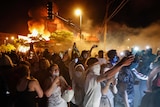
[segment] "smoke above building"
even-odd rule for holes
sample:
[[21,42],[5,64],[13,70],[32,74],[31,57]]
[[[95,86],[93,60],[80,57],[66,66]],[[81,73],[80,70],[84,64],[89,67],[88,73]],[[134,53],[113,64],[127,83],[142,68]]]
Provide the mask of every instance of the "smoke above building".
[[[85,16],[82,26],[82,34],[85,36],[83,37],[89,39],[92,37],[98,38],[99,40],[98,42],[92,41],[86,42],[85,40],[87,39],[83,39],[79,41],[74,41],[77,42],[77,45],[80,50],[86,49],[86,50],[90,49],[92,45],[96,44],[99,46],[94,50],[96,51],[100,49],[102,49],[105,51],[107,51],[111,49],[117,49],[119,52],[126,49],[130,49],[136,46],[137,46],[142,50],[144,50],[146,46],[151,46],[149,47],[153,48],[153,52],[156,52],[159,48],[160,50],[160,37],[159,39],[160,33],[160,21],[157,21],[153,23],[146,27],[141,27],[133,28],[126,25],[128,24],[110,21],[107,26],[106,43],[106,49],[104,49],[104,35],[105,37],[104,30],[104,26],[101,26],[101,24],[97,25],[93,25],[93,20]],[[47,23],[48,25],[48,21],[46,21],[47,13],[46,7],[44,6],[38,6],[40,7],[36,7],[29,10],[28,15],[30,16],[30,20],[28,22],[28,28],[31,33],[34,28],[36,28],[37,29],[39,33],[43,34],[50,35],[50,31],[46,25]],[[55,25],[51,22],[49,22],[52,27],[56,29],[62,28],[66,29],[62,21],[55,20],[54,23],[58,24],[56,25]]]

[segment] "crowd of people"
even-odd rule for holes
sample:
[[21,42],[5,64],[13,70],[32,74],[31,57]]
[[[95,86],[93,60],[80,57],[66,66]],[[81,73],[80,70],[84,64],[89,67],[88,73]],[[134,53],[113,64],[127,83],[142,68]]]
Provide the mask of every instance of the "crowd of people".
[[122,57],[118,54],[116,49],[112,49],[105,52],[103,50],[99,50],[96,55],[92,56],[92,50],[98,47],[97,45],[93,45],[90,50],[85,50],[79,51],[75,42],[72,48],[72,52],[65,51],[58,53],[50,53],[48,49],[46,49],[42,52],[35,52],[34,50],[30,50],[27,55],[22,55],[14,51],[9,53],[1,52],[0,55],[0,94],[1,102],[0,102],[3,107],[160,107],[159,99],[158,95],[160,94],[160,78],[158,82],[158,79],[160,70],[160,51],[157,51],[157,54],[153,54],[151,48],[149,49],[140,51],[135,54],[132,50],[124,50],[124,54]]

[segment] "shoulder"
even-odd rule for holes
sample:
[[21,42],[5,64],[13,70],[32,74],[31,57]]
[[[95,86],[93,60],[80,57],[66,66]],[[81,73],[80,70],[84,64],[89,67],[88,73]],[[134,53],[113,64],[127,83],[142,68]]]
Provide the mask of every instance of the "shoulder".
[[39,82],[36,78],[33,78],[29,79],[29,84],[33,84],[34,85],[39,83]]
[[91,82],[97,82],[98,77],[99,78],[103,78],[102,77],[101,75],[95,75],[91,72],[89,72],[86,77],[86,81]]
[[66,81],[64,77],[63,76],[59,76],[59,79],[62,81]]

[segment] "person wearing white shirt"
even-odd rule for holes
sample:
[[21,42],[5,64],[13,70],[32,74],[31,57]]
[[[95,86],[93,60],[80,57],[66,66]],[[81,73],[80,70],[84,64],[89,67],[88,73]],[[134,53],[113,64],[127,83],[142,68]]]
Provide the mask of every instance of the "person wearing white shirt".
[[100,65],[97,58],[93,57],[90,57],[87,61],[87,63],[88,67],[86,71],[87,71],[85,82],[85,88],[84,86],[85,94],[83,103],[83,107],[99,107],[100,105],[100,101],[102,94],[101,90],[101,86],[100,82],[104,81],[104,80],[112,78],[119,70],[120,72],[120,70],[123,66],[127,66],[131,64],[131,63],[134,59],[134,57],[133,56],[130,56],[122,58],[122,60],[113,67],[107,72],[102,75],[100,75]]

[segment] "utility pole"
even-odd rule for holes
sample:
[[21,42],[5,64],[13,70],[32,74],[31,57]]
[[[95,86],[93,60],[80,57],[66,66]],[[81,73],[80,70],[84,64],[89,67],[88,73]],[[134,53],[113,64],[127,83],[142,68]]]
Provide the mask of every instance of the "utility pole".
[[[108,16],[108,12],[109,6],[111,2],[108,0],[107,0],[106,11],[105,17],[104,20],[104,42],[103,40],[104,44],[104,50],[106,50],[106,43],[107,39],[108,25],[108,20],[107,22]],[[110,3],[109,4],[109,2],[110,2]]]
[[104,44],[104,50],[106,50],[106,48],[107,42],[106,44],[107,40],[108,26],[108,22],[121,10],[128,1],[129,0],[123,0],[118,6],[112,13],[109,17],[108,14],[108,12],[110,4],[114,1],[112,0],[107,0],[106,11],[106,12],[103,24],[104,26],[104,42],[103,40]]

